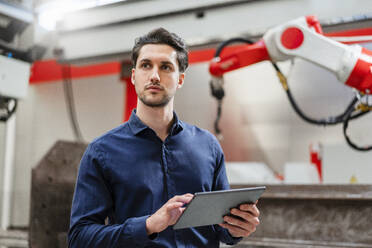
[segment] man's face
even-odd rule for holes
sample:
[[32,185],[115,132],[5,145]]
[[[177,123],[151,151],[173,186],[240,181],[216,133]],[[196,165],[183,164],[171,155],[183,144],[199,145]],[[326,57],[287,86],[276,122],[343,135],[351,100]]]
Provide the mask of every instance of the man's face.
[[177,89],[182,86],[184,79],[184,73],[180,73],[178,64],[176,51],[170,46],[162,44],[148,44],[143,46],[140,50],[135,69],[132,69],[132,81],[134,84],[137,95],[141,102],[150,107],[162,107],[167,105],[173,99]]

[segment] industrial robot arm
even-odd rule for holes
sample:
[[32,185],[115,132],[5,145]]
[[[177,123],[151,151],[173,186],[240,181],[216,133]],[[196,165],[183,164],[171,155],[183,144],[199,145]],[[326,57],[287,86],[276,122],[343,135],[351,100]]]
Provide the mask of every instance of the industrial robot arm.
[[[244,41],[249,44],[242,48],[221,56],[221,50],[231,42],[227,41],[218,48],[215,58],[211,61],[209,70],[213,78],[211,84],[212,94],[219,100],[218,113],[217,119],[215,125],[216,133],[219,134],[218,121],[221,111],[221,101],[224,95],[222,84],[222,77],[224,73],[248,66],[252,64],[267,60],[271,61],[287,93],[289,99],[296,112],[305,120],[313,124],[324,125],[332,125],[340,123],[344,123],[344,134],[347,141],[352,147],[358,150],[371,150],[372,147],[359,147],[352,143],[346,133],[348,122],[367,113],[371,110],[371,106],[360,103],[356,108],[355,105],[361,95],[370,95],[372,91],[372,52],[358,45],[349,46],[333,40],[323,35],[320,24],[314,16],[307,16],[286,23],[269,30],[265,34],[262,39],[255,43],[248,40],[240,39],[232,39],[231,41]],[[279,67],[274,63],[294,58],[299,57],[322,67],[335,74],[339,81],[357,90],[359,95],[354,98],[343,113],[335,117],[331,117],[326,119],[316,120],[306,116],[298,107],[292,96],[287,84],[285,76],[281,73]]]
[[330,39],[323,35],[319,22],[312,16],[307,16],[289,22],[271,29],[256,43],[247,46],[233,53],[223,56],[214,58],[210,64],[210,72],[213,76],[220,77],[225,73],[243,67],[265,60],[270,60],[274,62],[282,61],[298,57],[323,67],[336,75],[339,81],[364,93],[369,94],[372,90],[372,52],[358,45],[349,46]]

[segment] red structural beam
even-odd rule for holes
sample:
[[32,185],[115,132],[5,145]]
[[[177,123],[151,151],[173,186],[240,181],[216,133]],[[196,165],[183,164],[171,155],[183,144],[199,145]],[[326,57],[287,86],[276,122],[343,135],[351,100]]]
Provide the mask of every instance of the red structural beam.
[[124,94],[126,94],[126,98],[125,105],[123,120],[124,122],[128,120],[131,114],[132,110],[136,107],[137,103],[137,96],[136,94],[134,85],[133,85],[130,77],[126,77],[128,78],[121,78],[121,80],[126,82],[126,89],[124,90]]
[[[34,62],[31,69],[30,84],[46,83],[48,82],[59,81],[63,79],[62,72],[62,65],[55,60],[46,60],[42,61],[38,61]],[[113,74],[120,74],[120,63],[115,61],[116,62],[111,62],[91,65],[83,66],[71,66],[71,78],[73,79],[89,77],[94,77]]]

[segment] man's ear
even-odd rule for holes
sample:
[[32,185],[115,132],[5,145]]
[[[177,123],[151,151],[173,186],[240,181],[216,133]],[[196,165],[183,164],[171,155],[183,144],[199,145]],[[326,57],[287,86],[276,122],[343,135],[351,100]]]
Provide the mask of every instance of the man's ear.
[[185,75],[185,73],[180,73],[179,79],[178,83],[177,88],[181,88],[183,86]]
[[131,75],[131,81],[134,86],[135,83],[135,70],[136,69],[132,68]]

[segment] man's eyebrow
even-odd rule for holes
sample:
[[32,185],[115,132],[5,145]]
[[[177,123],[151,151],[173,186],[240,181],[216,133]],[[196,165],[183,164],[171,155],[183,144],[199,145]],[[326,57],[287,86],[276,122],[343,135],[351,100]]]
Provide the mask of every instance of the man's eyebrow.
[[171,61],[161,61],[161,64],[174,65]]
[[151,60],[144,58],[145,59],[141,59],[140,62],[151,62]]
[[[162,65],[173,65],[175,64],[168,60],[164,60],[160,62]],[[139,63],[150,63],[152,62],[151,59],[144,58],[140,60]]]

